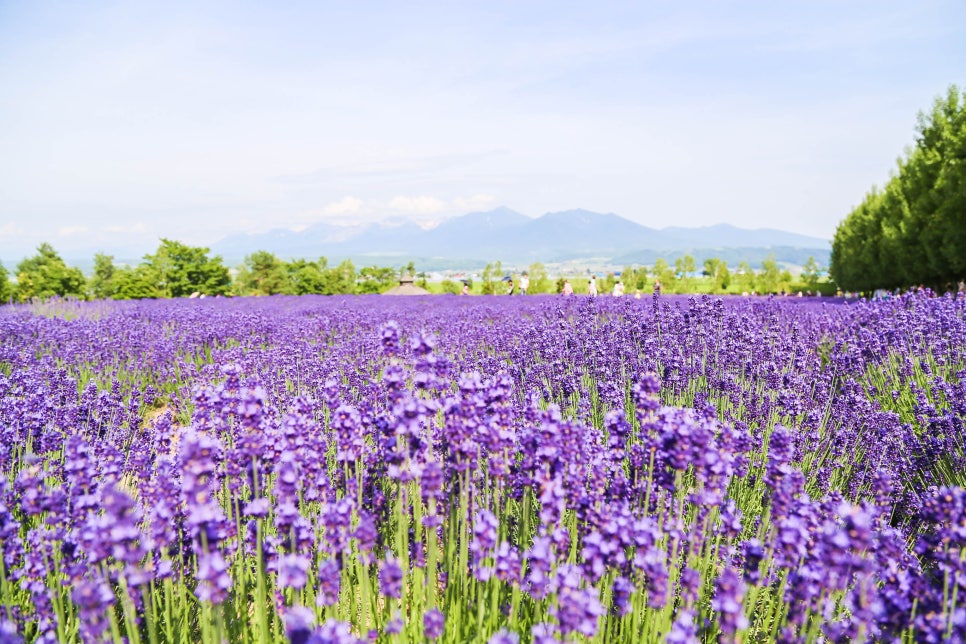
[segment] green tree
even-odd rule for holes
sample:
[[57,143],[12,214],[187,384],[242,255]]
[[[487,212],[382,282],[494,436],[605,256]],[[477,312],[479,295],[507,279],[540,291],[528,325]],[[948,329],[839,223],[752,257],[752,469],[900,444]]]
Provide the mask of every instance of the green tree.
[[717,269],[722,260],[718,258],[709,258],[704,260],[703,264],[703,268],[702,275],[713,278],[717,275]]
[[820,277],[820,267],[814,257],[810,256],[803,267],[801,277],[808,290],[813,291],[817,290]]
[[833,239],[829,271],[836,284],[847,290],[867,291],[877,288],[905,287],[923,284],[939,289],[950,288],[966,278],[966,132],[966,93],[952,85],[945,95],[935,100],[931,111],[920,113],[918,118],[916,144],[898,161],[897,168],[883,190],[873,189],[865,198],[839,225]]
[[229,293],[231,282],[228,270],[223,264],[220,256],[208,257],[208,248],[188,246],[180,242],[163,238],[155,255],[145,255],[144,262],[152,275],[159,293],[165,297],[186,297],[196,292],[208,295],[224,295]]
[[542,263],[537,262],[532,264],[528,267],[528,275],[530,282],[528,294],[544,294],[551,293],[554,288],[554,286],[549,277],[545,267]]
[[761,293],[776,293],[780,289],[781,283],[781,270],[774,256],[770,254],[766,259],[762,261],[762,269],[759,275],[758,281]]
[[390,267],[367,266],[360,269],[356,288],[358,293],[381,293],[395,286],[397,282],[397,274],[396,270]]
[[37,247],[37,254],[21,261],[17,266],[17,276],[16,299],[22,303],[33,298],[47,298],[55,296],[68,296],[83,297],[86,281],[82,272],[77,267],[68,267],[50,244],[44,243]]
[[726,292],[730,286],[731,280],[731,275],[726,261],[718,261],[714,268],[714,273],[712,277],[714,289],[720,292]]
[[740,261],[736,271],[737,279],[735,280],[739,289],[743,292],[754,292],[757,286],[757,281],[755,273],[747,261]]
[[655,263],[651,272],[656,279],[661,285],[663,291],[670,291],[676,286],[675,274],[666,260],[662,258],[658,258]]
[[648,289],[648,272],[646,267],[627,266],[622,269],[621,278],[624,283],[626,291],[630,293],[638,290],[643,291]]
[[116,288],[114,280],[116,269],[113,263],[113,256],[98,252],[94,256],[94,270],[92,275],[88,282],[88,288],[91,295],[94,299],[107,299],[112,297]]
[[164,297],[158,287],[156,276],[149,266],[145,264],[132,268],[116,268],[112,277],[113,292],[110,297],[117,300],[142,299],[151,299]]
[[294,290],[286,268],[286,263],[271,252],[260,250],[245,257],[244,263],[240,268],[234,283],[234,291],[240,295],[260,295],[291,294]]
[[489,263],[487,263],[481,275],[481,293],[484,295],[491,295],[495,293],[494,272],[493,266]]
[[324,257],[319,262],[302,259],[294,259],[286,265],[288,277],[292,285],[293,293],[298,295],[311,294],[321,294],[325,292],[328,286],[324,272],[327,266],[327,261]]
[[14,294],[14,290],[12,285],[9,280],[9,275],[7,270],[0,261],[0,305],[5,304],[10,302]]
[[696,270],[695,259],[690,255],[685,255],[675,260],[675,276],[681,283],[685,291],[690,291],[692,288],[692,275]]
[[443,279],[440,285],[442,293],[459,295],[462,291],[462,284],[449,279]]
[[326,288],[322,293],[327,295],[336,294],[351,294],[355,293],[356,285],[356,273],[355,268],[351,260],[346,259],[334,268],[325,271]]

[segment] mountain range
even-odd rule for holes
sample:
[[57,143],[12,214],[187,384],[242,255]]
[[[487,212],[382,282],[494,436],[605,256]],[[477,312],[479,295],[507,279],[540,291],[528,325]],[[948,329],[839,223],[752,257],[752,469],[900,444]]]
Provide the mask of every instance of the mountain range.
[[497,260],[511,264],[549,263],[582,260],[592,260],[616,264],[652,263],[658,256],[670,260],[689,253],[700,263],[707,257],[718,257],[734,264],[743,260],[755,265],[771,253],[781,263],[802,265],[809,255],[827,265],[830,244],[827,240],[774,229],[742,229],[726,224],[692,228],[676,227],[657,229],[647,227],[612,213],[597,213],[581,209],[548,213],[534,219],[505,207],[483,212],[475,212],[449,219],[428,230],[410,221],[352,226],[318,223],[298,232],[281,228],[258,234],[234,234],[212,245],[211,251],[222,256],[227,264],[234,265],[256,250],[267,250],[284,259],[327,257],[330,261],[349,258],[359,265],[403,263],[415,259],[422,270],[460,266],[471,267]]

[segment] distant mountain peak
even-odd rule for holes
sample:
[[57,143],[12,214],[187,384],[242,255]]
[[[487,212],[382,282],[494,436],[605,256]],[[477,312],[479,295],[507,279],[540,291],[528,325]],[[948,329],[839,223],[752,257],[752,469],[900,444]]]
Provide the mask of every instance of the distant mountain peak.
[[829,241],[773,229],[748,230],[724,223],[692,228],[674,226],[657,230],[613,213],[601,213],[581,208],[546,213],[534,219],[503,205],[490,210],[473,212],[443,220],[433,227],[398,218],[377,223],[342,228],[321,221],[300,232],[274,230],[260,235],[233,235],[213,245],[211,249],[232,263],[257,250],[266,250],[284,258],[325,256],[332,258],[356,257],[369,264],[381,256],[389,266],[403,258],[432,258],[454,262],[483,262],[500,260],[505,263],[525,265],[536,261],[553,262],[592,258],[605,263],[659,256],[671,257],[704,249],[708,252],[727,249],[768,253],[772,248],[777,254],[806,249],[822,262],[829,252]]

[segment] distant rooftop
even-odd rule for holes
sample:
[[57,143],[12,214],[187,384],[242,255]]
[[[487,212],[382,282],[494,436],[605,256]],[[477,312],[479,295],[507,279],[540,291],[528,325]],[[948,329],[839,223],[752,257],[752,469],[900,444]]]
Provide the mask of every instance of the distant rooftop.
[[415,285],[413,277],[410,275],[403,275],[399,281],[399,285],[383,293],[383,295],[430,295],[431,293],[427,290]]

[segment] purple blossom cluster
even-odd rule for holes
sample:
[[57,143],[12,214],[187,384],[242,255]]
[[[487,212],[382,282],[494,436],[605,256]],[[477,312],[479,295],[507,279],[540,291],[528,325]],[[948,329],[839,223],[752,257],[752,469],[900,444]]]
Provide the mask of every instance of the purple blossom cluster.
[[0,315],[0,636],[9,640],[258,641],[284,637],[293,642],[430,641],[550,642],[581,641],[963,641],[966,637],[966,300],[912,293],[889,301],[848,303],[748,298],[441,298],[425,299],[282,297],[214,301],[122,302],[72,320],[36,316],[24,308],[5,307]]

